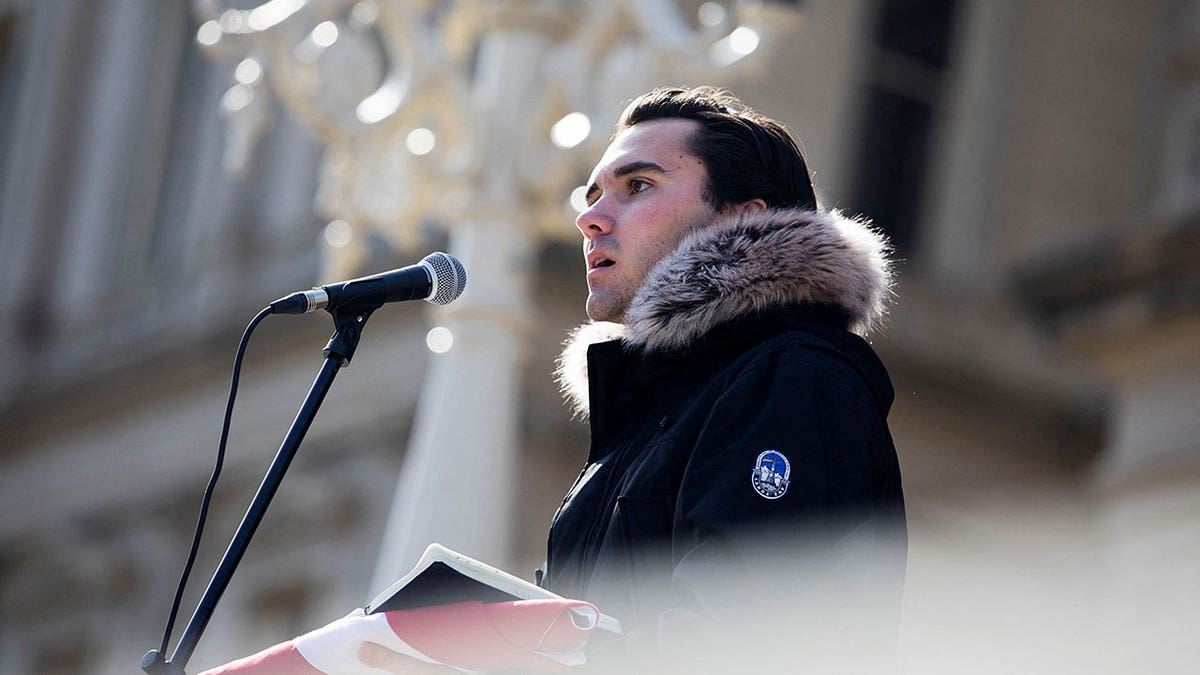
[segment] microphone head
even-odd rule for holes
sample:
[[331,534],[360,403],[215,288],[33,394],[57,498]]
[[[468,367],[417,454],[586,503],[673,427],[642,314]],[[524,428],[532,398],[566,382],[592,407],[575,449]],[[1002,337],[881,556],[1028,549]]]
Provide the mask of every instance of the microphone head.
[[446,305],[458,298],[465,290],[467,281],[465,269],[461,262],[453,256],[440,252],[436,252],[428,255],[421,260],[421,264],[431,271],[432,289],[426,300],[431,303],[438,305]]

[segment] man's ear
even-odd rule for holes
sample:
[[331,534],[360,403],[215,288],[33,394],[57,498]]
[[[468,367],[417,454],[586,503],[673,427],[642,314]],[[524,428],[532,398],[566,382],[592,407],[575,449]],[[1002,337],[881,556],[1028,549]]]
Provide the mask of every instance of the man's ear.
[[726,214],[731,215],[740,214],[746,211],[766,210],[768,208],[766,202],[760,198],[755,198],[738,203],[729,205],[726,209]]

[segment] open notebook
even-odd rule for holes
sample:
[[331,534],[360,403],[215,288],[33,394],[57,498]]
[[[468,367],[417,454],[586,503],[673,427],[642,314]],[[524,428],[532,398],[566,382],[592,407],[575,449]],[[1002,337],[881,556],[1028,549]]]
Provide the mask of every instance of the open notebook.
[[[557,599],[562,597],[496,568],[434,543],[429,545],[415,566],[406,574],[370,602],[365,609],[366,614],[471,601],[480,601],[485,603],[539,599]],[[618,619],[600,613],[597,628],[618,634],[622,633]]]

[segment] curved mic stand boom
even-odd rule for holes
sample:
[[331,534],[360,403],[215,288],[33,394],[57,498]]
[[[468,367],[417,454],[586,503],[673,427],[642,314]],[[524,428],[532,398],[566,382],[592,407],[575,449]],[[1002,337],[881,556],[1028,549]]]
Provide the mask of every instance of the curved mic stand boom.
[[383,299],[364,298],[356,302],[329,309],[335,323],[335,332],[323,350],[325,360],[318,374],[242,520],[232,540],[169,660],[158,650],[152,650],[143,657],[141,667],[148,674],[186,675],[184,669],[211,617],[219,600],[236,569],[314,418],[338,370],[349,363],[358,345],[363,327],[373,311],[383,304]]

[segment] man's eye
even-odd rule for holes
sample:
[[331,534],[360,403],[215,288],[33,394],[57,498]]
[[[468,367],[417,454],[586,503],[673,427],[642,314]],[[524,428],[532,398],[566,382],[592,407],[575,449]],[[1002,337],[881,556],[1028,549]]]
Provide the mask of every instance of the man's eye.
[[631,179],[628,184],[628,190],[630,194],[640,193],[651,186],[651,182],[641,179]]

